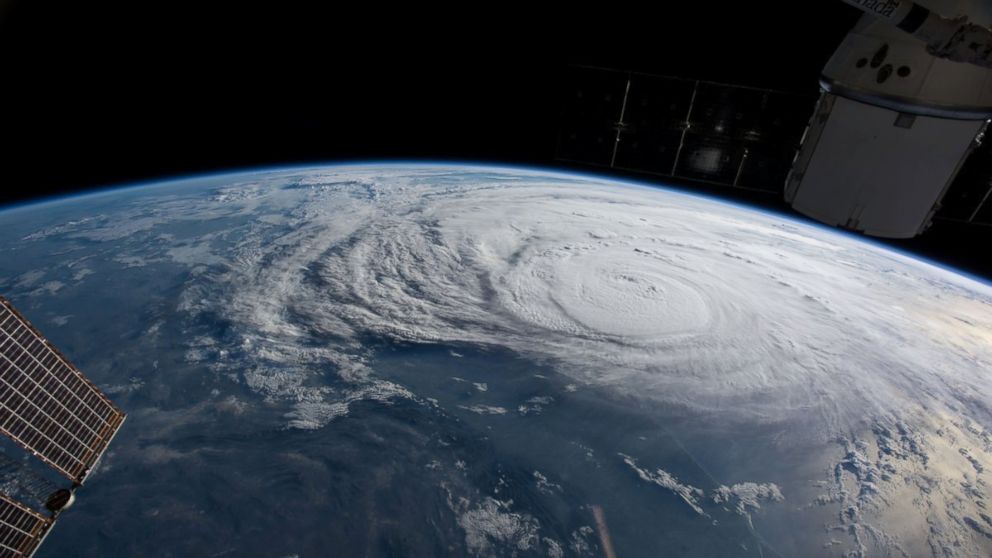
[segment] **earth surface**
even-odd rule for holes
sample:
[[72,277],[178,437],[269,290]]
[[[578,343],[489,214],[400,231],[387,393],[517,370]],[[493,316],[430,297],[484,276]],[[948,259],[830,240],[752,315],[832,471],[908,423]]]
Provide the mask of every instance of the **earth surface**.
[[594,177],[509,168],[415,165],[356,165],[216,175],[130,188],[6,209],[0,216],[0,290],[130,415],[123,429],[37,556],[620,556],[989,556],[992,550],[992,290],[988,284],[851,236],[738,205]]

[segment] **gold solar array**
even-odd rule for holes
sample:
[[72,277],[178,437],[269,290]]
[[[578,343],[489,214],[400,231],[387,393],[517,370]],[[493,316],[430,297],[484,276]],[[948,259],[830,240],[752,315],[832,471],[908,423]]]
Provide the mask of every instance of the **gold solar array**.
[[53,520],[34,511],[0,493],[0,558],[12,558],[29,556],[37,549],[49,527],[53,524]]
[[[105,451],[126,418],[125,413],[94,385],[19,312],[4,298],[0,296],[0,432],[71,481],[73,489],[81,484]],[[57,510],[50,519],[0,493],[0,556],[30,556],[40,543],[44,534],[54,521]]]

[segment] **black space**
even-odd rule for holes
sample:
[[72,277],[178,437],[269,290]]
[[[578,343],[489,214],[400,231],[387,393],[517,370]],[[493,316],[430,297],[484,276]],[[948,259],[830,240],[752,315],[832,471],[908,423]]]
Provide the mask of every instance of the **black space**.
[[[2,159],[0,205],[39,197],[174,175],[275,164],[376,159],[460,160],[553,166],[564,73],[572,65],[590,65],[780,89],[815,96],[820,69],[859,14],[836,0],[816,0],[789,9],[787,25],[778,3],[736,2],[542,4],[533,3],[465,4],[442,7],[372,3],[354,9],[327,2],[324,11],[291,9],[280,3],[231,5],[226,9],[136,2],[121,7],[102,3],[0,0],[0,84]],[[992,277],[992,264],[975,243],[990,239],[988,232],[943,225],[902,246]]]

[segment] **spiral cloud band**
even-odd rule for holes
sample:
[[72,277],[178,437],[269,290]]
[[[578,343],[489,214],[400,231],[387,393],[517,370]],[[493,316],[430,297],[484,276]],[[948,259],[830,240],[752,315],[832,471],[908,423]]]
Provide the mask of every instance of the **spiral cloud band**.
[[[30,232],[18,241],[30,247],[61,241],[74,250],[98,248],[123,269],[161,269],[183,279],[163,300],[171,307],[142,337],[150,346],[171,350],[178,337],[190,384],[209,388],[210,398],[183,412],[190,417],[216,412],[250,417],[302,436],[339,433],[347,439],[361,416],[438,445],[424,470],[445,474],[437,487],[472,553],[486,555],[500,545],[559,556],[568,540],[575,555],[589,555],[591,526],[576,524],[554,536],[531,497],[505,500],[499,491],[538,480],[538,494],[585,499],[589,483],[575,482],[576,460],[616,486],[633,483],[628,498],[644,492],[683,508],[694,529],[736,520],[783,555],[939,555],[988,555],[992,548],[987,476],[992,464],[992,286],[855,237],[778,215],[668,190],[580,176],[501,168],[379,165],[288,170],[225,176],[146,192],[109,210]],[[523,480],[473,484],[492,468],[477,453],[449,455],[454,434],[490,445],[501,429],[518,443],[557,432],[554,452],[578,452],[570,458],[528,465]],[[28,270],[16,277],[15,288],[49,296],[73,282],[97,283],[85,258],[71,264],[73,277]],[[572,427],[601,409],[608,440]],[[113,389],[138,395],[149,389],[139,381]],[[417,498],[431,497],[431,486],[413,484]],[[520,365],[539,368],[522,384]],[[626,435],[627,424],[636,424],[646,436]],[[420,478],[410,463],[399,478]],[[500,354],[481,367],[478,355]]]
[[581,381],[611,386],[619,391],[724,414],[727,420],[788,420],[797,412],[821,416],[828,437],[869,415],[899,415],[935,405],[965,405],[988,418],[992,386],[983,372],[990,368],[990,288],[958,275],[842,235],[742,208],[673,193],[586,180],[578,184],[558,175],[539,179],[510,172],[491,174],[469,184],[444,186],[444,172],[429,170],[383,177],[363,171],[304,176],[281,190],[258,184],[249,203],[293,204],[304,195],[299,226],[278,240],[279,249],[241,269],[232,296],[239,323],[256,322],[260,331],[301,333],[300,328],[348,337],[370,334],[416,342],[489,343],[568,364],[561,369]]
[[[824,479],[811,486],[800,477],[765,486],[740,478],[740,487],[774,486],[774,502],[785,497],[842,510],[829,528],[849,535],[854,555],[899,551],[911,554],[985,541],[982,480],[992,461],[992,287],[856,238],[749,209],[672,192],[569,176],[480,169],[468,179],[458,170],[422,168],[372,172],[362,169],[304,173],[286,183],[241,185],[220,197],[240,205],[294,208],[290,232],[256,245],[250,236],[241,247],[250,256],[226,278],[225,304],[234,323],[246,324],[256,357],[297,360],[300,340],[336,338],[340,344],[319,350],[360,386],[344,396],[304,387],[298,376],[285,386],[261,367],[252,375],[261,386],[275,385],[299,401],[293,424],[317,428],[345,412],[351,400],[418,396],[377,377],[361,354],[362,339],[374,338],[415,343],[497,345],[550,364],[574,382],[650,403],[672,416],[698,416],[697,428],[718,433],[776,427],[774,452],[793,446],[824,453],[803,466],[819,468]],[[460,409],[502,417],[506,408],[475,406]],[[683,485],[659,482],[647,480],[680,494]],[[891,503],[916,499],[911,511]],[[887,519],[899,507],[900,521]]]

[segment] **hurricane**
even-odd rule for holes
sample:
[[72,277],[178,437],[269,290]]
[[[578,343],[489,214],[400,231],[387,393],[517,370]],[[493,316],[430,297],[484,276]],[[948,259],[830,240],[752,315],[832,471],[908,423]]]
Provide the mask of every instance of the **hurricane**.
[[[992,465],[992,292],[990,284],[869,241],[775,213],[686,193],[592,176],[500,167],[401,164],[338,166],[235,174],[134,190],[114,204],[96,196],[86,214],[10,223],[18,239],[11,250],[35,250],[46,243],[73,260],[0,276],[13,293],[35,301],[76,292],[121,292],[118,276],[136,275],[145,300],[115,321],[139,320],[142,333],[122,332],[114,339],[136,339],[149,373],[107,388],[138,409],[129,421],[145,428],[131,440],[125,431],[106,467],[186,465],[183,471],[216,470],[221,459],[267,464],[258,436],[277,446],[298,441],[280,467],[260,465],[236,484],[240,489],[275,482],[281,491],[265,493],[275,507],[286,494],[328,486],[354,497],[306,501],[326,514],[378,526],[348,549],[373,554],[380,536],[396,545],[399,528],[413,555],[444,547],[469,555],[597,555],[609,522],[619,554],[648,556],[678,547],[689,556],[734,551],[754,555],[981,555],[992,543],[986,476]],[[429,523],[415,510],[382,524],[376,509],[396,498],[435,507]],[[219,432],[210,450],[197,446],[201,433],[176,449],[176,415],[192,428]],[[82,310],[57,308],[52,322],[70,328]],[[107,356],[94,356],[88,370],[109,383]],[[335,536],[351,541],[346,520]],[[130,486],[140,490],[147,477],[135,476]]]
[[[686,195],[599,182],[554,184],[510,175],[446,191],[415,175],[397,185],[370,177],[311,176],[283,188],[308,192],[301,229],[279,240],[279,250],[236,270],[235,289],[227,293],[241,323],[294,336],[329,333],[345,340],[371,335],[422,343],[476,343],[500,345],[541,358],[567,362],[563,370],[580,380],[720,414],[722,420],[791,420],[798,414],[822,414],[824,436],[832,436],[871,414],[901,416],[935,406],[964,405],[988,419],[992,391],[985,372],[991,367],[992,295],[986,285],[831,231]],[[969,346],[968,352],[947,352],[954,346]],[[257,195],[279,196],[264,186]],[[342,221],[342,205],[354,216]]]

